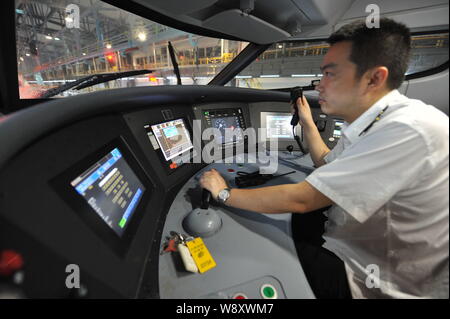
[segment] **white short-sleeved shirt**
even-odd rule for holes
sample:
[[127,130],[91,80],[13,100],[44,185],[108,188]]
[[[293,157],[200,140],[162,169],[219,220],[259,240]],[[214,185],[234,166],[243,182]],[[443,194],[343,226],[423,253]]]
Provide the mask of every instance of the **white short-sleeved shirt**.
[[[317,169],[305,180],[335,203],[327,214],[329,219],[325,226],[324,247],[332,251],[344,261],[351,291],[354,298],[449,298],[449,121],[448,116],[437,109],[418,100],[410,99],[394,90],[382,98],[352,123],[344,123],[341,138],[334,149],[325,157],[326,164]],[[369,130],[361,134],[388,104],[389,107]]]

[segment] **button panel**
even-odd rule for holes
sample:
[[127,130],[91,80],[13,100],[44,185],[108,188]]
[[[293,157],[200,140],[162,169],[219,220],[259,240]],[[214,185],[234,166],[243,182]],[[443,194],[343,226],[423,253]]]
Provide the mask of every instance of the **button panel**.
[[266,276],[261,278],[232,287],[224,289],[200,298],[204,298],[209,299],[214,298],[218,298],[218,296],[225,296],[229,299],[286,299],[282,286],[279,280],[274,277],[270,276]]

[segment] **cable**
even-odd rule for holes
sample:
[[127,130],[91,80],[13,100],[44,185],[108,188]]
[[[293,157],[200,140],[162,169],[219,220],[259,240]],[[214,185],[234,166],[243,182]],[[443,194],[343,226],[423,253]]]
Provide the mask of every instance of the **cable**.
[[303,154],[307,154],[307,152],[304,148],[300,140],[300,137],[299,136],[295,134],[295,126],[293,126],[293,132],[294,138],[296,141],[300,149],[300,150]]

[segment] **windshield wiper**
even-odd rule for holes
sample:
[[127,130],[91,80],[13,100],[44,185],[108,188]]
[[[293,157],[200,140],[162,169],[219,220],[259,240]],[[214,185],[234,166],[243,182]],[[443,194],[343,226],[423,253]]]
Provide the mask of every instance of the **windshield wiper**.
[[169,54],[174,68],[174,72],[176,76],[177,80],[177,85],[181,85],[181,78],[178,63],[175,55],[175,51],[170,41],[168,43]]
[[41,95],[41,98],[49,98],[59,94],[70,89],[74,89],[78,90],[98,84],[125,77],[144,74],[152,73],[154,71],[148,70],[136,70],[130,71],[111,73],[97,74],[90,75],[79,79],[69,83],[64,84],[58,87],[50,89],[45,92]]

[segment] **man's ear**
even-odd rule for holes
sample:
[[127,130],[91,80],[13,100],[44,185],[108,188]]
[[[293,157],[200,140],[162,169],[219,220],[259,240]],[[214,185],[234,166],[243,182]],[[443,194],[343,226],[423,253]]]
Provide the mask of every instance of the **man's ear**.
[[379,66],[374,68],[373,68],[367,72],[367,88],[371,90],[376,89],[384,88],[387,84],[387,83],[389,72],[388,68],[387,68],[383,66]]

